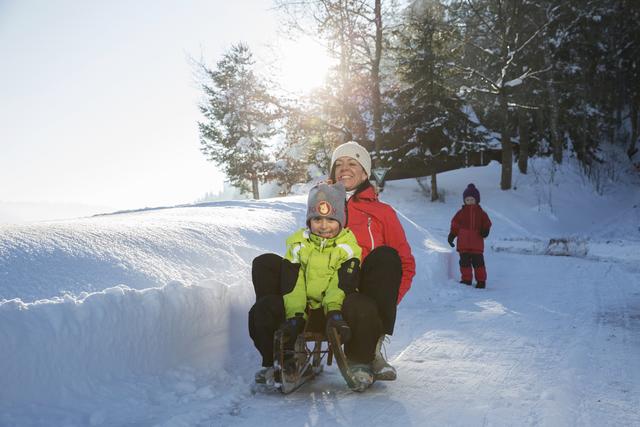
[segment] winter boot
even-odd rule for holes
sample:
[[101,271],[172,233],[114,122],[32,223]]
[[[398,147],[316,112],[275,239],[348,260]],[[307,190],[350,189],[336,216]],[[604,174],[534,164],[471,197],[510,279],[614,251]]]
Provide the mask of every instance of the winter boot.
[[375,378],[371,364],[367,364],[359,363],[348,362],[353,378],[358,385],[358,387],[352,389],[356,391],[364,391],[375,382]]
[[471,286],[472,284],[471,280],[461,280],[460,283],[463,284],[468,285],[466,286]]
[[258,384],[266,384],[273,383],[274,381],[274,369],[271,365],[271,367],[264,367],[255,373],[255,382]]
[[372,367],[374,374],[376,380],[387,381],[392,381],[396,380],[397,376],[396,369],[387,362],[385,356],[382,354],[384,342],[386,337],[383,333],[380,337],[376,345],[375,353],[375,357],[372,363]]
[[486,286],[486,285],[485,281],[478,281],[476,285],[476,288],[480,289],[484,289]]

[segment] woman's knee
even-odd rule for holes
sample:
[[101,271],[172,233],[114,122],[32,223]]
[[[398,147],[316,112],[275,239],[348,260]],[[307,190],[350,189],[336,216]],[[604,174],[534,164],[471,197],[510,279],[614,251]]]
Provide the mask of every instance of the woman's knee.
[[275,267],[279,268],[279,265],[282,259],[279,255],[271,253],[265,253],[267,254],[262,254],[254,258],[252,262],[252,271],[264,269],[264,268],[271,269]]
[[280,273],[282,261],[282,257],[272,253],[267,253],[254,258],[252,265],[252,280],[257,300],[269,294],[280,294]]
[[370,252],[367,256],[366,261],[370,261],[370,263],[377,265],[380,263],[391,264],[396,264],[401,267],[401,260],[399,254],[397,250],[389,246],[379,246]]
[[373,297],[377,300],[389,298],[397,301],[397,294],[400,284],[402,276],[402,266],[400,258],[397,251],[393,248],[386,246],[382,246],[377,248],[367,256],[363,264],[361,275],[359,288],[361,292]]

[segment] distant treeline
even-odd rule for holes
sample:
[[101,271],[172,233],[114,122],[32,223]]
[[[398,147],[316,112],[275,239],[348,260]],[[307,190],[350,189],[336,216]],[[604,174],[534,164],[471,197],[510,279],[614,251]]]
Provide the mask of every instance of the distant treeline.
[[632,0],[422,0],[401,9],[394,1],[371,0],[276,0],[275,5],[284,26],[292,34],[309,33],[321,41],[336,61],[324,86],[305,97],[288,97],[268,82],[269,76],[258,75],[250,48],[241,43],[232,46],[213,68],[200,63],[205,75],[201,82],[206,99],[201,106],[203,118],[199,125],[203,153],[222,168],[233,185],[259,199],[258,182],[276,181],[285,188],[308,180],[311,166],[321,173],[328,173],[330,153],[337,144],[353,139],[371,149],[375,167],[421,170],[419,165],[434,175],[445,168],[465,167],[472,153],[484,152],[502,161],[501,189],[511,189],[513,163],[525,174],[529,156],[550,155],[559,164],[567,152],[577,157],[588,173],[594,165],[608,161],[600,154],[605,144],[623,147],[629,158],[637,158],[638,108],[640,101],[640,2]]

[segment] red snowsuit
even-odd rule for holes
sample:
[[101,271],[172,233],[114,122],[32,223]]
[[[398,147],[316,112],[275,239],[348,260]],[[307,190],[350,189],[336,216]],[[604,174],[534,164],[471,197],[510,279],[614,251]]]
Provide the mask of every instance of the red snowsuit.
[[415,261],[403,229],[393,208],[386,204],[379,201],[377,195],[371,186],[349,198],[347,205],[347,221],[346,226],[350,228],[355,235],[359,245],[362,249],[362,260],[374,249],[381,246],[389,246],[397,251],[401,261],[402,269],[402,275],[397,302],[399,303],[410,287],[415,273]]
[[482,254],[484,250],[484,239],[481,233],[485,232],[485,238],[490,230],[492,224],[486,212],[477,204],[465,205],[453,216],[451,223],[451,229],[450,233],[457,237],[456,247],[460,255],[460,268],[462,277],[462,281],[467,282],[472,280],[472,263],[475,270],[476,280],[484,282],[486,279],[486,271]]

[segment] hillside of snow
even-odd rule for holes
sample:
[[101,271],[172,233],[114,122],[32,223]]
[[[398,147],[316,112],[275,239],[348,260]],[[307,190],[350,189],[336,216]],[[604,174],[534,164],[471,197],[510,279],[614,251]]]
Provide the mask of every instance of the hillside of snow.
[[[640,425],[640,181],[631,172],[609,185],[607,194],[599,195],[570,161],[557,170],[546,159],[536,159],[528,175],[514,174],[514,191],[499,191],[500,165],[454,171],[437,176],[444,202],[431,203],[415,179],[387,183],[382,199],[395,206],[417,259],[417,273],[412,287],[399,308],[396,330],[386,352],[398,371],[398,381],[376,384],[362,395],[349,391],[334,365],[315,380],[287,397],[252,385],[260,360],[246,332],[247,313],[254,300],[251,279],[251,260],[263,252],[283,253],[285,237],[304,223],[305,195],[257,201],[233,201],[125,212],[75,219],[0,226],[0,426],[32,425],[267,426],[355,426],[365,419],[375,426],[404,425]],[[481,203],[494,224],[486,245],[487,289],[479,290],[458,284],[457,254],[446,243],[451,218],[461,204],[463,189],[473,181],[481,192]]]

